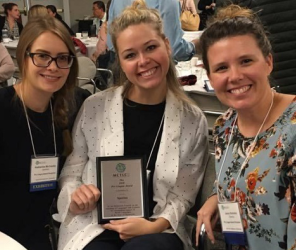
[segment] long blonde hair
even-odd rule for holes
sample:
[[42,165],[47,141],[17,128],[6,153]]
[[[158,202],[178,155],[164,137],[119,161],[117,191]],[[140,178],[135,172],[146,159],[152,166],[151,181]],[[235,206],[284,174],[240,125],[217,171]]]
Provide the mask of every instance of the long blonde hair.
[[[121,14],[121,15],[114,19],[110,27],[110,33],[112,41],[114,47],[116,52],[118,51],[117,39],[120,33],[130,26],[135,25],[142,24],[142,23],[151,25],[151,26],[164,41],[166,37],[163,30],[163,23],[158,11],[155,9],[151,9],[147,8],[144,0],[135,0],[132,5],[126,8]],[[180,84],[177,78],[175,69],[175,65],[171,57],[168,71],[166,76],[167,84],[168,88],[183,105],[191,110],[193,110],[192,106],[196,104],[189,98],[187,96],[182,89]],[[133,84],[128,80],[125,74],[119,65],[119,59],[117,54],[115,64],[118,68],[119,80],[118,78],[117,86],[124,86],[123,96],[125,96]]]
[[41,5],[35,5],[31,6],[31,7],[28,12],[28,20],[29,20],[36,17],[43,17],[48,16],[47,8],[45,6]]

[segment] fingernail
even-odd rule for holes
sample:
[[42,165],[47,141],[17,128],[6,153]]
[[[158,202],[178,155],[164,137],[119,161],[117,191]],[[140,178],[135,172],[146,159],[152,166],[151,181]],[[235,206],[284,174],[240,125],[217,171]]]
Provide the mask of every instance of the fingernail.
[[213,241],[210,242],[213,244],[215,244],[215,242]]

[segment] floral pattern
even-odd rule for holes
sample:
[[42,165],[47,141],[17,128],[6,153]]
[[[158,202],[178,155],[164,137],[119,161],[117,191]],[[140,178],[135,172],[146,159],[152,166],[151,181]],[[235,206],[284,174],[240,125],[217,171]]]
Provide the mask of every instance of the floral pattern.
[[271,250],[280,249],[296,250],[296,136],[296,97],[294,100],[284,112],[270,128],[259,134],[256,143],[253,138],[245,138],[240,132],[235,123],[236,118],[236,114],[235,110],[231,109],[218,118],[215,124],[214,133],[215,152],[217,173],[221,172],[218,176],[218,191],[216,184],[214,189],[221,199],[230,201],[237,200],[241,209],[242,222],[247,236],[249,249],[267,249]]

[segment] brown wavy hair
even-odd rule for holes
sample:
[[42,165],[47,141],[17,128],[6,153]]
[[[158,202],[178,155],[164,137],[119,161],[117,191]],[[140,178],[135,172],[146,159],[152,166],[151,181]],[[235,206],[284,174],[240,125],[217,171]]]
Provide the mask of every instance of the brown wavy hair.
[[259,18],[252,10],[247,8],[241,7],[238,5],[232,4],[223,8],[219,9],[217,13],[201,36],[199,45],[201,50],[203,62],[204,66],[209,74],[209,64],[207,54],[210,46],[211,46],[218,41],[225,38],[244,35],[252,35],[254,38],[264,57],[266,57],[272,53],[272,49],[271,44],[268,38],[268,32],[266,31]]
[[[51,32],[62,40],[67,47],[71,55],[75,56],[76,54],[74,45],[69,33],[62,23],[58,20],[49,16],[44,17],[36,17],[29,20],[24,29],[20,37],[16,52],[17,61],[24,84],[27,77],[27,73],[28,61],[26,52],[29,51],[34,41],[44,32]],[[64,150],[64,154],[67,155],[72,151],[72,142],[68,126],[68,116],[71,111],[75,109],[74,94],[74,89],[76,85],[76,80],[78,73],[78,63],[76,57],[75,57],[68,76],[63,87],[53,94],[54,105],[53,108],[54,109],[55,125],[59,128],[63,130]]]

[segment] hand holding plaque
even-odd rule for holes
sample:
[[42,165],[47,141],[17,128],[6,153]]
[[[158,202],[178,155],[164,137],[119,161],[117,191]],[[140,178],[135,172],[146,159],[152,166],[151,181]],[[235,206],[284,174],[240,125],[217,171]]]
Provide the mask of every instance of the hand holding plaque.
[[121,157],[97,157],[97,173],[98,187],[101,192],[101,197],[98,204],[98,221],[101,225],[110,221],[108,220],[115,220],[130,217],[141,217],[148,218],[148,207],[146,198],[147,196],[146,170],[143,164],[143,158],[139,157]]

